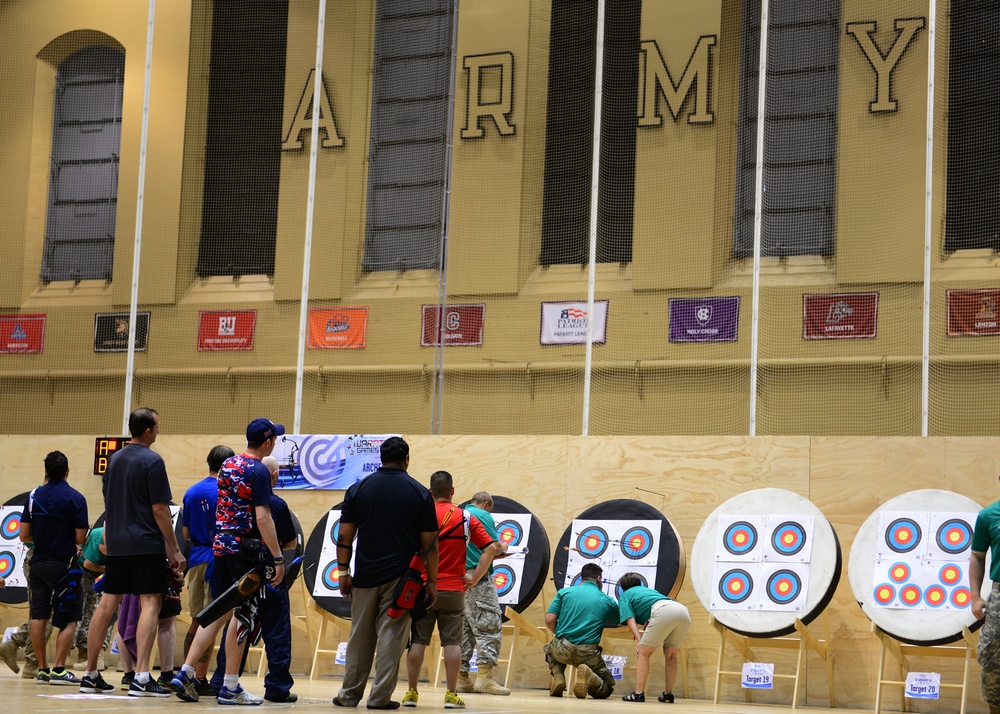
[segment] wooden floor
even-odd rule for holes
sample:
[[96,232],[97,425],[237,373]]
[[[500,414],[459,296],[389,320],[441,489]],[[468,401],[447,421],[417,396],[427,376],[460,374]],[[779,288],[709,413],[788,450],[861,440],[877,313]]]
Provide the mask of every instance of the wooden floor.
[[[509,698],[484,695],[463,695],[469,713],[512,714],[516,712],[535,714],[592,712],[667,712],[675,714],[787,714],[792,711],[790,706],[759,705],[739,703],[721,703],[717,705],[703,700],[679,700],[673,705],[659,704],[655,698],[643,704],[623,703],[618,695],[604,701],[578,700],[569,693],[560,699],[552,699],[545,690],[515,690]],[[0,664],[0,689],[7,711],[2,714],[27,714],[31,712],[108,712],[141,710],[179,713],[181,709],[200,709],[217,706],[213,698],[194,704],[187,704],[177,699],[144,699],[129,697],[119,691],[106,696],[78,694],[75,687],[41,686],[14,674]],[[332,698],[339,689],[339,679],[311,681],[303,677],[297,679],[294,690],[300,698],[296,704],[263,704],[266,709],[292,709],[333,712]],[[443,711],[444,689],[422,685],[420,689],[421,701],[415,711]],[[245,676],[241,683],[254,694],[263,694],[263,683],[254,676]],[[112,670],[104,673],[108,681],[117,684],[122,676]],[[401,685],[396,691],[395,699],[401,699],[406,687]],[[834,710],[799,707],[813,713]],[[366,711],[363,701],[357,711]],[[863,714],[863,710],[842,710]]]

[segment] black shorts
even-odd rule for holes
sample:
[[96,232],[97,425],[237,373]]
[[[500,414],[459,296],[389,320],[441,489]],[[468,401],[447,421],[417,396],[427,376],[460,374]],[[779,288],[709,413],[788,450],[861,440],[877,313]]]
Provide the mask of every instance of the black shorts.
[[214,571],[212,583],[212,598],[217,598],[221,595],[235,582],[253,568],[253,564],[245,561],[235,554],[228,554],[220,556],[216,556],[214,562]]
[[69,563],[55,560],[37,560],[30,566],[29,599],[30,619],[47,620],[51,618],[54,628],[61,629],[69,623],[79,622],[82,616],[83,601],[79,578],[76,583],[75,598],[70,592],[68,600],[64,599],[64,607],[60,607],[59,592],[64,587],[62,581],[69,569]]
[[168,574],[168,564],[164,554],[144,554],[140,555],[108,556],[104,581],[104,592],[117,595],[128,594],[138,595],[147,594],[163,594],[166,585]]

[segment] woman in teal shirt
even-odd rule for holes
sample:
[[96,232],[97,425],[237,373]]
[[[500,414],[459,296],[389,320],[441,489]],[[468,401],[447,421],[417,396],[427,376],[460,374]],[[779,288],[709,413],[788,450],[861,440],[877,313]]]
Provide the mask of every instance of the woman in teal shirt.
[[[674,698],[672,692],[677,673],[677,653],[691,624],[690,616],[686,607],[655,590],[642,585],[643,579],[638,573],[628,572],[618,582],[623,591],[619,599],[619,605],[621,622],[628,626],[637,642],[636,651],[638,658],[637,663],[635,691],[623,697],[625,702],[645,702],[644,692],[649,675],[650,657],[657,647],[661,645],[665,656],[665,688],[658,701],[673,704]],[[640,634],[637,623],[646,626]]]

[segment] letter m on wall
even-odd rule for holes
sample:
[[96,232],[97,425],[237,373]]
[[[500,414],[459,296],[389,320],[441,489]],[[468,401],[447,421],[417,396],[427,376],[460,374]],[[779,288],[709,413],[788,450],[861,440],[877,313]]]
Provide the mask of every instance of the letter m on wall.
[[714,122],[714,113],[710,110],[712,89],[711,48],[717,44],[717,35],[704,35],[699,38],[678,81],[674,82],[673,76],[667,66],[655,40],[641,42],[639,58],[639,126],[658,126],[663,123],[658,100],[663,95],[674,122],[678,120],[686,100],[693,90],[695,94],[693,110],[688,113],[688,124],[709,124]]

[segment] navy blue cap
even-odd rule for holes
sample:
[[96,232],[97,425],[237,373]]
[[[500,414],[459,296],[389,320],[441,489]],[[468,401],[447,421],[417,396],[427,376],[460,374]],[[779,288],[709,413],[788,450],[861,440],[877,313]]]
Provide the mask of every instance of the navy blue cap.
[[248,425],[246,431],[246,437],[249,444],[260,444],[270,438],[285,434],[285,426],[273,423],[269,420],[264,418],[257,418]]

